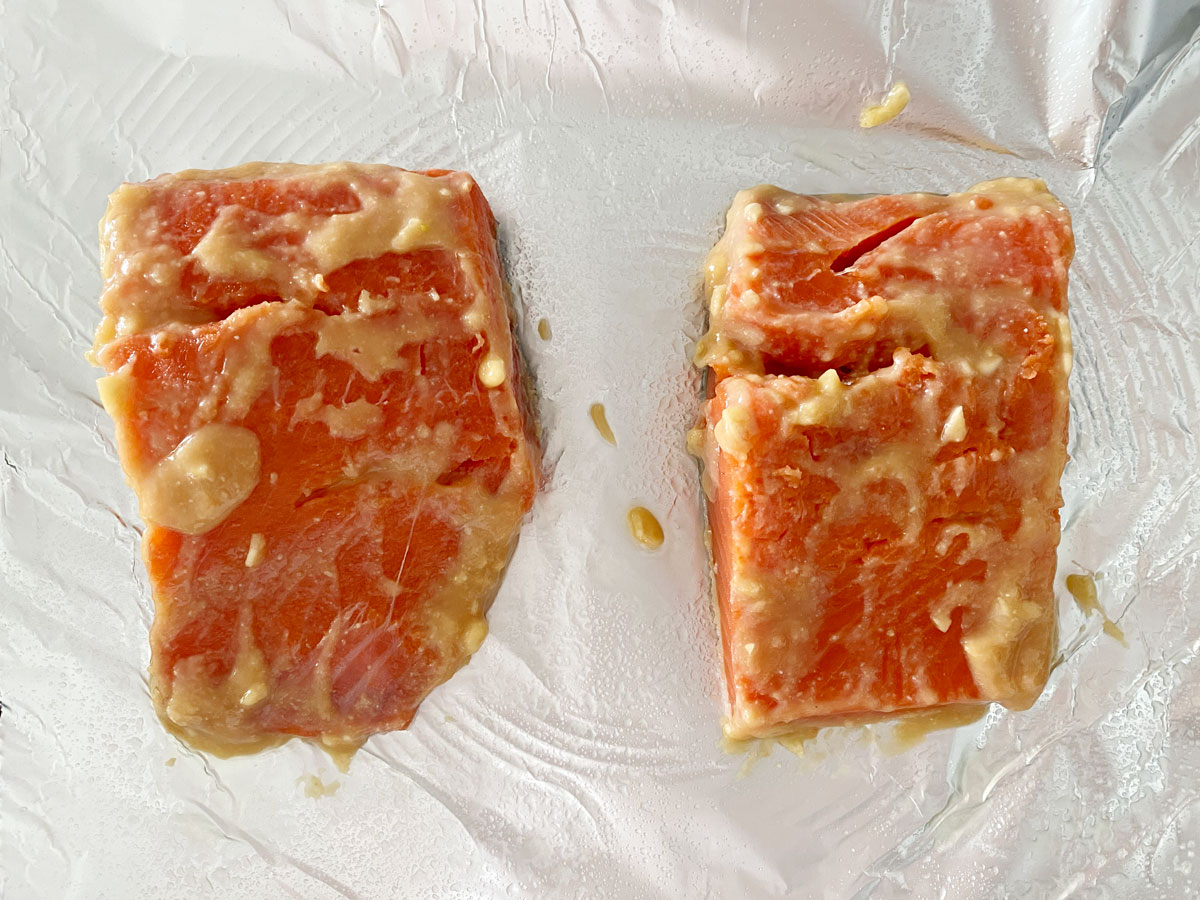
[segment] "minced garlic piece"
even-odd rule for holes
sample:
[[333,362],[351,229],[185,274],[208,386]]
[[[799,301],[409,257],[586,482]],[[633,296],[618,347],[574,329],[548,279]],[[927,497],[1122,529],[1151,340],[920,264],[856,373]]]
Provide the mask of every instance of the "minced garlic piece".
[[960,442],[965,439],[967,431],[962,405],[954,406],[941,431],[940,439],[943,444]]
[[255,567],[261,563],[265,556],[265,536],[261,533],[254,533],[251,537],[245,561],[245,567],[250,568]]
[[890,121],[900,114],[906,107],[910,99],[910,93],[906,84],[901,81],[894,84],[882,104],[876,104],[865,106],[860,115],[859,123],[861,128],[869,128],[884,124]]
[[478,374],[479,380],[485,387],[492,388],[498,387],[503,384],[507,376],[506,367],[503,359],[494,355],[488,355],[479,366]]

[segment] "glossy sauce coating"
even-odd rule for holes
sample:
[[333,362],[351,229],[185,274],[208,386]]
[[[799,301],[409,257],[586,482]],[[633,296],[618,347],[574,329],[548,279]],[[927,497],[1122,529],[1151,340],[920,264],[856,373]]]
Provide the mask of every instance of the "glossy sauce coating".
[[106,371],[100,395],[115,421],[122,464],[147,524],[142,550],[155,594],[150,690],[167,725],[197,746],[221,753],[246,752],[301,734],[333,749],[354,747],[372,732],[406,727],[422,698],[474,654],[488,631],[484,617],[535,489],[537,464],[505,302],[491,212],[470,175],[340,163],[321,166],[255,164],[217,172],[188,172],[122,188],[113,195],[102,231],[105,312],[91,356]]
[[709,331],[697,348],[696,362],[711,367],[714,381],[703,428],[689,443],[704,460],[731,712],[727,731],[736,738],[763,737],[822,722],[869,720],[881,714],[995,700],[1020,709],[1036,700],[1048,672],[1054,629],[1053,579],[1058,538],[1059,479],[1065,462],[1070,336],[1066,321],[1066,274],[1073,250],[1068,214],[1040,182],[1008,178],[947,197],[923,194],[833,199],[799,196],[767,185],[739,194],[729,212],[726,232],[709,258]]

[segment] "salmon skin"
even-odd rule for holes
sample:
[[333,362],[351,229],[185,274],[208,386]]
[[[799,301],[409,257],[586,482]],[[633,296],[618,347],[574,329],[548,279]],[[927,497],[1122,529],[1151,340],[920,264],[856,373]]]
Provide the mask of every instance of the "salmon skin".
[[142,550],[156,605],[151,635],[151,693],[163,723],[196,746],[224,754],[252,751],[300,735],[334,747],[354,747],[372,733],[407,727],[423,697],[469,660],[487,634],[485,615],[536,491],[538,457],[508,313],[491,209],[469,174],[343,163],[311,166],[257,163],[221,171],[188,171],[122,187],[113,194],[101,230],[104,314],[90,358],[108,373],[98,382],[102,401],[114,420],[121,463],[146,525]]
[[1066,312],[1067,274],[1074,248],[1068,213],[1039,180],[1002,179],[950,196],[923,194],[851,198],[808,197],[765,186],[738,194],[728,214],[726,231],[710,256],[707,286],[710,328],[696,348],[696,363],[710,368],[710,396],[692,446],[703,459],[729,704],[726,732],[733,738],[769,737],[807,725],[866,721],[901,712],[995,701],[1016,709],[1031,706],[1044,686],[1056,637],[1053,590],[1067,434],[1071,341]]

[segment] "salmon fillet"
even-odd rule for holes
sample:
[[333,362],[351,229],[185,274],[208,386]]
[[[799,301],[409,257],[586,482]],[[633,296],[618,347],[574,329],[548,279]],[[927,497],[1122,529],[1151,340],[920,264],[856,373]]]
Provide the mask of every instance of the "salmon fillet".
[[167,726],[199,747],[224,753],[247,752],[298,735],[352,748],[374,732],[405,728],[425,695],[469,660],[487,634],[485,615],[535,493],[538,463],[498,259],[492,211],[470,175],[343,163],[317,166],[253,164],[223,171],[191,171],[121,187],[112,197],[102,229],[104,315],[91,356],[108,374],[99,381],[101,399],[114,420],[120,459],[146,525],[142,550],[156,605],[151,637],[151,693]]
[[1066,314],[1067,271],[1073,252],[1069,216],[1041,182],[1009,178],[946,197],[924,194],[861,198],[808,198],[766,186],[738,194],[709,265],[710,330],[697,347],[697,363],[711,366],[710,393],[696,449],[704,458],[730,713],[726,731],[735,738],[771,736],[805,724],[866,720],[901,711],[995,701],[1020,709],[1035,701],[1046,681],[1054,640],[1053,580],[1059,533],[1060,479],[1066,458],[1070,337]]

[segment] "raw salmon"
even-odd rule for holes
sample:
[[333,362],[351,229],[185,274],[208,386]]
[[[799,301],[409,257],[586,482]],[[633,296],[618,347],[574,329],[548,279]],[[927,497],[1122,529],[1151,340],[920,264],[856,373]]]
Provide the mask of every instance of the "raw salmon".
[[151,639],[151,691],[165,724],[198,746],[226,753],[252,750],[298,735],[352,747],[374,732],[407,727],[422,699],[470,658],[487,634],[485,615],[536,490],[537,457],[506,302],[490,208],[470,175],[443,171],[416,173],[384,166],[252,164],[231,170],[185,172],[118,189],[102,226],[104,294],[93,358],[107,373],[99,394],[115,422],[121,462],[146,524],[142,550],[156,602]]
[[1046,680],[1054,636],[1053,580],[1059,532],[1059,480],[1065,463],[1071,345],[1066,316],[1066,281],[1073,245],[1068,214],[1041,182],[1008,178],[947,197],[924,194],[861,198],[815,198],[764,187],[737,195],[723,236],[709,260],[710,331],[697,347],[697,362],[711,366],[710,393],[698,449],[704,457],[730,711],[727,731],[734,737],[763,737],[805,724],[862,720],[900,711],[994,700],[1019,709],[1034,702]]

